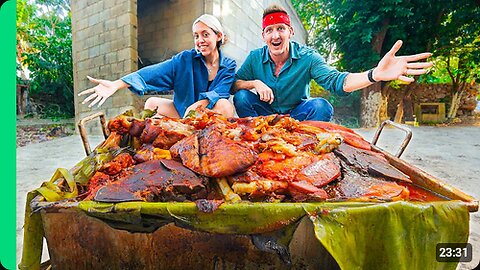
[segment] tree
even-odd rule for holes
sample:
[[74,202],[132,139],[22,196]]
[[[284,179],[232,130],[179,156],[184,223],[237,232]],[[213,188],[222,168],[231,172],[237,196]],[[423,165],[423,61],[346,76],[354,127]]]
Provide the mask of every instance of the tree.
[[[470,18],[478,15],[473,7],[478,7],[478,3],[466,0],[455,1],[451,0],[440,0],[436,1],[422,0],[395,0],[379,1],[368,0],[362,1],[328,0],[310,0],[326,8],[329,20],[329,28],[324,30],[331,32],[328,36],[335,44],[335,54],[339,57],[338,68],[354,72],[364,71],[374,66],[385,53],[389,50],[396,40],[400,39],[404,40],[404,47],[400,50],[399,54],[409,54],[432,50],[438,44],[437,40],[443,36],[445,32],[449,32],[448,38],[451,38],[456,35],[464,35],[460,32],[454,34],[446,27],[450,14],[464,15]],[[362,91],[361,104],[361,125],[368,127],[377,125],[383,117],[382,112],[386,106],[388,94],[383,91],[385,83],[373,85]],[[469,6],[466,8],[459,9],[463,5]],[[311,41],[312,45],[317,43]]]
[[480,3],[476,3],[472,1],[460,1],[455,3],[455,8],[445,15],[445,18],[439,31],[434,44],[435,54],[438,66],[442,67],[448,75],[447,82],[451,83],[451,100],[447,116],[448,120],[455,117],[460,104],[461,99],[464,94],[466,84],[473,83],[480,78],[480,25],[478,21],[480,17]]
[[22,45],[16,48],[18,53],[17,57],[21,67],[26,68],[30,71],[30,77],[29,82],[31,95],[42,101],[47,103],[46,109],[51,108],[56,108],[51,111],[46,113],[56,117],[63,115],[74,116],[73,93],[73,80],[71,18],[69,2],[62,0],[48,1],[42,0],[38,0],[34,2],[29,2],[21,0],[17,6],[17,11],[20,15],[17,20],[17,27],[20,30],[17,35],[18,43]]

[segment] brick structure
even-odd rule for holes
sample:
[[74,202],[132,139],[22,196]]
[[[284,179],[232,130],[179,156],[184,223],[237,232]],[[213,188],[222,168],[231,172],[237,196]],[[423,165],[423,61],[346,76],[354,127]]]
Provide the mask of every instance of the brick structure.
[[[248,1],[234,0],[76,0],[72,2],[72,13],[74,89],[76,94],[94,85],[86,79],[87,75],[102,79],[115,80],[146,65],[162,61],[183,50],[193,48],[193,39],[191,31],[191,25],[194,19],[204,13],[209,13],[217,16],[223,25],[229,40],[223,49],[225,55],[237,61],[237,66],[241,65],[250,51],[264,45],[261,36],[261,17],[264,8],[272,3],[282,4],[291,15],[295,33],[294,40],[304,43],[306,39],[306,33],[289,0],[254,0]],[[121,90],[106,101],[100,109],[106,112],[107,118],[113,117],[131,108],[142,109],[145,97],[139,97],[127,90]],[[80,103],[84,97],[75,97],[75,113],[76,121],[96,111]],[[100,133],[100,129],[91,124],[90,133]]]

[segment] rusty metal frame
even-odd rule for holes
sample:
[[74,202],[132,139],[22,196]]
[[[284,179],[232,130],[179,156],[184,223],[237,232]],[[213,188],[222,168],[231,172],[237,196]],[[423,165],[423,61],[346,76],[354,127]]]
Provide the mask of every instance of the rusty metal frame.
[[93,120],[98,117],[100,118],[100,122],[102,129],[103,134],[105,139],[109,136],[109,132],[107,128],[105,114],[104,112],[98,112],[91,115],[85,117],[78,122],[78,127],[85,151],[87,156],[91,153],[91,148],[88,139],[88,135],[85,126],[85,124]]
[[388,124],[397,128],[404,131],[406,133],[405,137],[396,154],[394,155],[399,159],[408,145],[412,137],[412,133],[411,129],[410,129],[404,125],[399,124],[394,122],[390,120],[384,120],[378,128],[375,133],[371,144],[375,146],[377,142],[384,127]]

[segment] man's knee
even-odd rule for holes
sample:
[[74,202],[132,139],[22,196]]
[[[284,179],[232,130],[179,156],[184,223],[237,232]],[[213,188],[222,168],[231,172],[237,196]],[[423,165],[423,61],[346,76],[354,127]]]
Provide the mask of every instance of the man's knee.
[[313,120],[326,121],[330,121],[333,116],[333,114],[334,110],[332,105],[325,99],[321,98],[315,98],[310,100],[311,104],[310,106],[314,111],[312,115],[313,118],[316,118]]
[[294,114],[294,118],[302,121],[305,120],[330,121],[333,116],[333,106],[326,100],[322,98],[313,98],[303,102],[297,109],[297,110]]
[[239,90],[235,95],[234,94],[233,101],[236,107],[240,106],[244,106],[251,103],[248,101],[251,99],[251,95],[255,95],[253,93],[247,90]]

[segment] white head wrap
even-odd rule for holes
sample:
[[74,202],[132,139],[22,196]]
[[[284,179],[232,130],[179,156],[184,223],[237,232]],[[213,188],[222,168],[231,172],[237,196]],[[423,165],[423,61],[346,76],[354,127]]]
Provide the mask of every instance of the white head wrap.
[[221,43],[222,44],[224,44],[224,38],[225,34],[224,33],[223,28],[220,22],[215,16],[208,14],[203,14],[194,21],[192,25],[192,31],[194,26],[194,25],[201,21],[203,23],[215,31],[215,32],[220,33],[222,34]]

